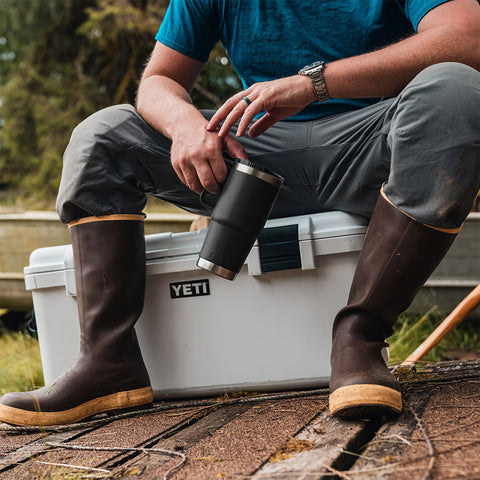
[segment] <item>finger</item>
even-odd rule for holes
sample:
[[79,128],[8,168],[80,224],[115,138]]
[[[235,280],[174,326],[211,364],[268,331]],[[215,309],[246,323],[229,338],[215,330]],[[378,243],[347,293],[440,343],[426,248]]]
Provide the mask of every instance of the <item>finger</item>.
[[172,149],[171,156],[171,164],[175,172],[182,183],[188,187],[187,181],[183,172],[183,168],[182,166],[183,162],[178,158],[177,158]]
[[226,104],[223,105],[217,110],[210,120],[206,127],[207,131],[213,131],[217,129],[219,125],[230,111],[230,109],[227,109]]
[[250,128],[248,132],[249,137],[253,138],[257,137],[263,133],[278,121],[272,117],[269,113],[267,113],[255,122]]
[[172,163],[172,167],[174,168],[175,172],[180,180],[183,184],[188,186],[184,175],[183,174],[182,170],[174,165],[173,161]]
[[185,179],[185,185],[192,191],[200,194],[202,190],[202,186],[195,169],[190,167],[191,166],[186,166],[183,170],[183,175]]
[[225,137],[233,126],[243,115],[245,111],[249,106],[245,100],[240,99],[239,103],[235,106],[227,116],[224,121],[218,133],[219,137]]
[[248,159],[246,152],[242,146],[235,138],[228,134],[224,139],[224,148],[227,153],[234,158]]
[[218,184],[223,183],[227,176],[227,169],[225,161],[222,155],[218,155],[220,157],[210,161],[210,168],[216,183],[216,187],[218,190],[220,189]]
[[239,137],[243,136],[246,132],[249,125],[256,115],[265,110],[262,104],[257,100],[256,102],[252,102],[245,110],[237,128],[236,136]]
[[225,119],[232,110],[238,103],[243,96],[242,91],[241,93],[236,94],[226,101],[215,113],[207,125],[207,130],[212,131],[218,128],[219,124]]
[[[220,187],[215,176],[211,167],[211,164],[207,163],[202,163],[202,165],[198,167],[196,173],[198,177],[200,183],[203,188],[209,192],[214,194],[220,192]],[[226,173],[226,166],[225,168],[225,175]]]
[[218,133],[219,137],[225,137],[236,122],[240,120],[239,125],[237,128],[236,136],[240,137],[244,135],[249,124],[256,115],[263,111],[262,102],[251,100],[248,104],[243,97],[242,99],[226,118]]

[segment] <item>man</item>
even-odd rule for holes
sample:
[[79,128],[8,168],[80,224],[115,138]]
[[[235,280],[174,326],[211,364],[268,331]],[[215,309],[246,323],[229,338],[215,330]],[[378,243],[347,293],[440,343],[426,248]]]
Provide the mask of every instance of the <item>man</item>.
[[[197,196],[203,188],[214,195],[227,174],[223,154],[254,160],[287,179],[271,215],[276,217],[339,209],[371,218],[347,305],[336,316],[333,331],[330,409],[333,415],[348,417],[400,412],[403,406],[398,386],[380,355],[397,315],[405,309],[451,245],[472,205],[480,184],[478,143],[480,95],[480,7],[475,0],[338,1],[268,0],[260,2],[208,0],[172,0],[138,90],[137,110],[130,106],[112,107],[94,114],[75,129],[64,157],[64,168],[57,205],[62,221],[69,224],[72,236],[82,337],[81,354],[75,366],[54,383],[35,392],[8,394],[0,400],[0,420],[18,424],[71,423],[96,412],[147,405],[152,401],[151,388],[132,327],[142,310],[145,277],[142,214],[147,192],[198,214],[209,215]],[[189,93],[213,45],[221,39],[246,88],[231,98],[213,115],[199,112],[191,103]]]

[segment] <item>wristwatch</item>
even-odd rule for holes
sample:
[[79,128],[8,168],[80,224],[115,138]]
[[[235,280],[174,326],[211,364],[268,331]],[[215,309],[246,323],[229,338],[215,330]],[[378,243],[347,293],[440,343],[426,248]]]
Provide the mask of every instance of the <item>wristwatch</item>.
[[298,71],[298,75],[308,76],[311,78],[317,98],[318,103],[324,102],[330,99],[330,97],[327,90],[323,72],[326,65],[324,61],[318,61],[311,64],[305,66]]

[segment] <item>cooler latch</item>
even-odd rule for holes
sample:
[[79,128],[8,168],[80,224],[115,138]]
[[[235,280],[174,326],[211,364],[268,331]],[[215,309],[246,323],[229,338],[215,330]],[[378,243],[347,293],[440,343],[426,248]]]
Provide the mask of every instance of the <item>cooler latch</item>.
[[258,275],[269,272],[294,269],[311,269],[315,268],[310,219],[308,218],[297,219],[297,223],[289,225],[284,225],[265,227],[260,234],[256,243],[247,259],[249,275]]
[[298,234],[298,225],[289,225],[277,227],[264,228],[258,238],[258,243],[260,259],[260,264],[262,273],[282,270],[287,270],[301,268],[302,264],[301,261]]

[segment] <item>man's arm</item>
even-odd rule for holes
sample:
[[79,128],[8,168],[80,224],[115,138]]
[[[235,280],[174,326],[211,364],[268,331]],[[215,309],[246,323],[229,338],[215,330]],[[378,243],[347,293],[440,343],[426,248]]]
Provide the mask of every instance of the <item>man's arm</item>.
[[245,152],[238,142],[231,137],[219,138],[217,134],[206,130],[207,121],[192,103],[189,93],[204,63],[193,59],[157,42],[142,77],[137,94],[137,109],[144,119],[154,128],[172,141],[171,154],[172,165],[181,181],[192,190],[198,193],[204,188],[211,192],[219,192],[218,184],[224,180],[227,174],[222,152],[226,151],[235,157],[245,157]]
[[[463,63],[480,70],[480,6],[476,0],[453,0],[436,7],[426,14],[419,24],[417,34],[379,50],[354,57],[339,60],[329,63],[323,72],[330,97],[335,98],[389,97],[397,95],[415,75],[428,66],[437,63],[451,61]],[[258,136],[279,120],[285,119],[301,110],[315,99],[315,93],[309,77],[294,76],[253,85],[246,90],[232,97],[219,109],[208,125],[211,130],[216,129],[221,121],[225,119],[224,123],[219,132],[220,136],[226,135],[233,124],[240,119],[237,135],[244,135],[249,124],[258,113],[266,110],[267,114],[253,124],[248,131],[251,137]],[[252,102],[248,105],[241,99],[246,95]]]
[[418,33],[406,39],[377,51],[351,58],[332,62],[325,71],[325,79],[328,85],[330,97],[335,98],[387,97],[397,95],[408,82],[423,69],[432,64],[451,61],[466,64],[480,70],[480,6],[476,0],[453,0],[438,6],[430,11],[423,17],[418,26]]

